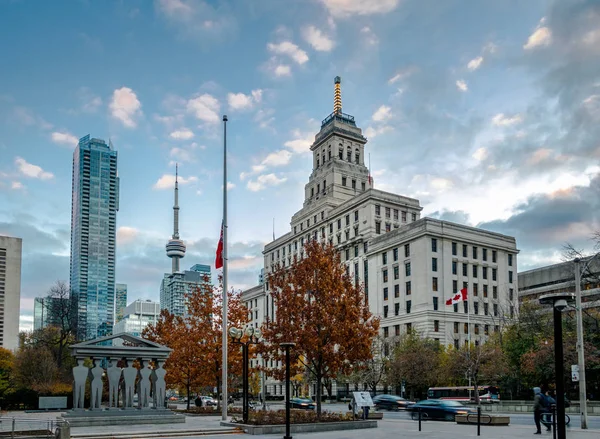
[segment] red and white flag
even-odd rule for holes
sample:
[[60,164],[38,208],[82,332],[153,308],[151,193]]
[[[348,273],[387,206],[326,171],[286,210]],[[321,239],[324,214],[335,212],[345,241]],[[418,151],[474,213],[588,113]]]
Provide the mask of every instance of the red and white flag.
[[463,288],[453,296],[449,299],[446,301],[446,305],[453,305],[462,301],[466,301],[468,296],[467,293],[467,288]]
[[218,269],[223,267],[223,222],[222,224],[220,237],[216,251],[215,267]]

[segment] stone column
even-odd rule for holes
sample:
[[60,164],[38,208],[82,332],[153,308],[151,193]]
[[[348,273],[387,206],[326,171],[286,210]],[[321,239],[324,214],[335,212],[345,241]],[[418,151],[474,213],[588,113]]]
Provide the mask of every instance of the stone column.
[[86,384],[89,372],[88,367],[84,366],[84,358],[79,358],[78,356],[77,360],[77,366],[73,367],[73,375],[74,379],[73,390],[73,410],[84,410],[84,404],[85,392]]
[[149,359],[140,359],[140,365],[141,367],[139,371],[139,389],[138,396],[139,408],[144,409],[148,409],[150,406],[150,397],[151,383],[150,378],[152,371]]

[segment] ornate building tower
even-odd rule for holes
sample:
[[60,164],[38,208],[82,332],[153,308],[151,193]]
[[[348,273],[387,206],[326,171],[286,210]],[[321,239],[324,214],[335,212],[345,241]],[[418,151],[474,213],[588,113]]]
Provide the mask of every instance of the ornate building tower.
[[176,164],[176,176],[174,194],[174,204],[173,208],[174,214],[174,229],[172,239],[167,243],[166,248],[167,255],[172,261],[172,273],[176,273],[180,271],[180,260],[185,256],[186,246],[179,236],[179,217],[178,194],[178,168]]

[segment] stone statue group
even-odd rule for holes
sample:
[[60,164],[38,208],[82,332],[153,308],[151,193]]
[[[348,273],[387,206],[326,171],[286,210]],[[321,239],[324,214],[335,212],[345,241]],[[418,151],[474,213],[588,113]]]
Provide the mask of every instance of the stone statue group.
[[[165,409],[165,393],[166,389],[165,378],[166,372],[163,368],[164,361],[155,361],[156,367],[152,368],[149,359],[139,359],[140,370],[133,366],[133,360],[126,358],[124,368],[117,367],[118,359],[110,358],[106,372],[109,388],[109,409],[134,409],[134,396],[137,392],[138,397],[137,408],[142,409],[149,409],[151,401],[154,408],[159,409]],[[102,410],[101,404],[102,398],[104,369],[101,365],[102,358],[93,358],[93,367],[89,368],[83,365],[85,359],[77,358],[78,365],[73,368],[74,384],[74,389],[73,409],[84,409],[84,399],[87,380],[90,379],[90,410]],[[119,407],[119,388],[122,392],[121,404]]]

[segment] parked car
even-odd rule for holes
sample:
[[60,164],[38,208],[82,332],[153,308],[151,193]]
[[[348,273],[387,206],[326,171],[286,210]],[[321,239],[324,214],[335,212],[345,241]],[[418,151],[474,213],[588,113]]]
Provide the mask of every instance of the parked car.
[[376,409],[381,410],[381,409],[394,410],[405,410],[411,405],[415,403],[406,399],[395,395],[383,394],[376,396],[372,399]]
[[290,408],[313,410],[315,409],[315,405],[313,401],[311,399],[295,398],[291,398],[290,401]]
[[202,406],[217,406],[217,401],[213,398],[209,396],[200,396],[200,397],[202,401]]
[[434,399],[430,399],[421,401],[409,406],[408,410],[412,412],[411,419],[418,419],[418,412],[421,411],[422,417],[426,417],[428,419],[437,419],[441,420],[454,421],[456,415],[465,414],[471,414],[476,413],[476,409],[468,407],[457,401]]

